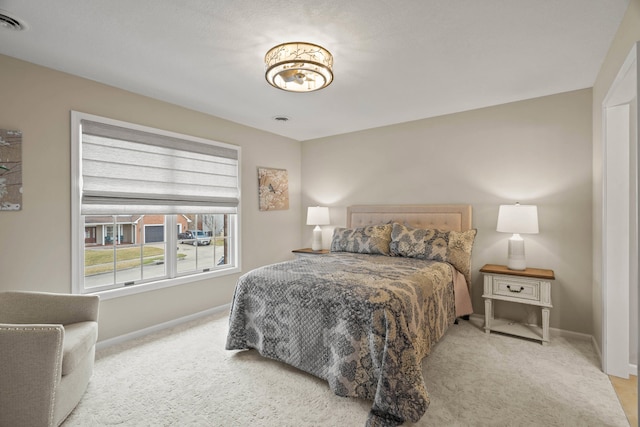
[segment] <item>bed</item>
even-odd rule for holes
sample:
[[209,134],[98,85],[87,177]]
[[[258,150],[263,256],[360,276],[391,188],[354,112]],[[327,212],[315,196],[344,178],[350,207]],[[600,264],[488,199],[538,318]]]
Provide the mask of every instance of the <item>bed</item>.
[[256,349],[262,356],[281,361],[327,381],[331,390],[339,396],[364,398],[374,402],[365,424],[369,426],[396,426],[406,421],[417,422],[427,410],[429,399],[422,372],[421,362],[459,316],[471,314],[470,287],[470,255],[476,232],[471,223],[471,205],[420,205],[380,206],[361,205],[347,208],[347,225],[334,230],[330,254],[297,259],[254,269],[238,279],[231,308],[226,349],[231,350]]

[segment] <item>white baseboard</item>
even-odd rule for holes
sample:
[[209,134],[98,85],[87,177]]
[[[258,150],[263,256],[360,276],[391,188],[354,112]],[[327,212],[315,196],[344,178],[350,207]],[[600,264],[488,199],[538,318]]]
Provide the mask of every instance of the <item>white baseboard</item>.
[[595,336],[592,336],[591,339],[593,348],[594,348],[597,354],[601,369],[602,369],[603,363],[603,358],[601,350],[595,338]]
[[194,320],[230,309],[230,304],[224,304],[226,305],[219,306],[176,319],[159,324],[112,338],[100,341],[96,344],[96,350],[100,350],[116,344],[118,344],[156,332],[169,328]]
[[549,327],[550,335],[561,336],[578,339],[588,341],[592,341],[595,345],[595,340],[593,336],[594,335],[560,329],[558,328],[553,328]]

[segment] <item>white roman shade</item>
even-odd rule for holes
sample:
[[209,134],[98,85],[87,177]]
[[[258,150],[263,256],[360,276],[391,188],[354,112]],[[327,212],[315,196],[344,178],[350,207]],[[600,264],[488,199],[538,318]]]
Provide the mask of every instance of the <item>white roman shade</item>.
[[239,148],[231,145],[177,135],[136,126],[128,127],[81,119],[81,211],[82,215],[209,213],[237,213],[240,194],[238,171]]

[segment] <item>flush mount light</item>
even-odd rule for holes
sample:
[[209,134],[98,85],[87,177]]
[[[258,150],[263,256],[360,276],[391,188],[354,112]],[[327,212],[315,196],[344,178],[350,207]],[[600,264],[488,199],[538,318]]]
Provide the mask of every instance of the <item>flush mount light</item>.
[[319,45],[303,42],[291,42],[278,45],[270,49],[265,56],[266,78],[271,85],[282,90],[294,92],[309,92],[321,89],[329,85],[333,79],[332,67],[333,63],[333,57],[329,51]]

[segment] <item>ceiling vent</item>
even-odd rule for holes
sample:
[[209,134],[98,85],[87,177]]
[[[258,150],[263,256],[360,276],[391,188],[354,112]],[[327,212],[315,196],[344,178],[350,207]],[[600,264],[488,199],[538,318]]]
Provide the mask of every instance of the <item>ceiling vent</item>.
[[28,27],[24,22],[2,10],[0,10],[0,28],[16,31],[22,31],[27,29]]

